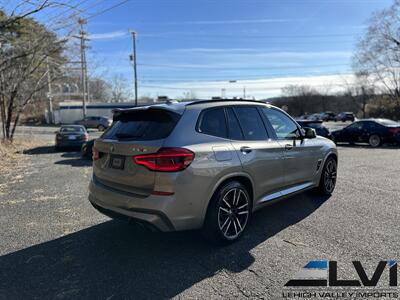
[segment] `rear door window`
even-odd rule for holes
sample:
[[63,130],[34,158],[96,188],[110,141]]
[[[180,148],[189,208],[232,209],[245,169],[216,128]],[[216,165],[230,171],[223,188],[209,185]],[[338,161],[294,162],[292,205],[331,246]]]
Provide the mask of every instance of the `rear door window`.
[[138,110],[122,113],[114,120],[113,124],[102,136],[103,139],[128,140],[154,140],[163,139],[170,135],[180,118],[179,114],[165,110],[159,109],[147,109],[145,110]]
[[267,140],[268,138],[267,132],[261,117],[256,107],[239,106],[234,108],[239,121],[241,127],[243,131],[244,139],[247,140]]
[[220,137],[227,138],[228,134],[225,117],[224,107],[209,109],[203,111],[200,117],[198,125],[198,131],[202,133],[214,136]]

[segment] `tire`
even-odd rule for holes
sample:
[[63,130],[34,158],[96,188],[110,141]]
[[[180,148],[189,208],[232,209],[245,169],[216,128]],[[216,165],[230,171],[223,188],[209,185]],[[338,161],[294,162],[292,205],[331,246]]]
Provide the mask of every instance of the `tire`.
[[337,171],[337,163],[334,157],[330,156],[326,161],[322,170],[319,184],[317,188],[318,193],[322,195],[328,196],[332,194],[334,190],[336,185]]
[[370,136],[368,141],[370,146],[374,148],[379,147],[381,144],[381,140],[380,136],[376,134],[373,134]]
[[101,125],[100,125],[97,127],[99,131],[104,131],[106,129],[105,126]]
[[246,229],[251,218],[252,206],[252,201],[245,186],[239,182],[235,181],[230,181],[221,186],[214,195],[210,201],[202,231],[202,235],[209,241],[218,245],[228,245],[238,240],[242,236]]

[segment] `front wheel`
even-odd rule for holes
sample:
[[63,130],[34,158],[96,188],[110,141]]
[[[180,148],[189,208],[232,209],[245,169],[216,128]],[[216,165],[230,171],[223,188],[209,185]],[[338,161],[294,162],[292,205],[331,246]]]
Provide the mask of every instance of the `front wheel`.
[[251,217],[251,210],[252,206],[250,197],[246,187],[239,182],[235,181],[231,181],[220,187],[211,200],[208,208],[207,213],[202,231],[203,236],[210,241],[216,244],[223,245],[229,244],[237,240],[241,237],[247,226]]
[[98,130],[102,132],[103,131],[107,128],[106,127],[102,125],[99,125],[98,128]]
[[381,139],[378,135],[374,134],[369,137],[369,145],[374,148],[379,147],[381,143]]
[[323,168],[319,185],[317,188],[318,192],[323,195],[331,195],[333,192],[335,188],[337,176],[337,163],[335,159],[331,156],[326,161]]

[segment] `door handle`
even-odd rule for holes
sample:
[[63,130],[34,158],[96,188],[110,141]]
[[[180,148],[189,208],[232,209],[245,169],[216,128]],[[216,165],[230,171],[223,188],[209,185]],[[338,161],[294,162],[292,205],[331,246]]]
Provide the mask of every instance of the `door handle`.
[[291,150],[293,147],[294,146],[290,144],[286,144],[285,146],[285,150]]
[[244,146],[240,148],[240,150],[243,154],[247,154],[253,151],[252,150],[250,147]]

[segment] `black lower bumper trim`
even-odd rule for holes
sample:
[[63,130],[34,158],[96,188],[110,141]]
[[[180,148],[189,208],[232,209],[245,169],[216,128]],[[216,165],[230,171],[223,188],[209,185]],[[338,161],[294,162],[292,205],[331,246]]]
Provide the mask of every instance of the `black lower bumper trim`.
[[[157,230],[155,231],[160,231],[156,226],[148,222],[132,217],[121,214],[116,212],[109,209],[104,208],[90,201],[93,207],[97,209],[98,211],[111,218],[116,219],[127,220],[125,221],[138,223],[141,225],[155,229]],[[133,209],[129,209],[129,211],[147,214],[157,215],[165,224],[168,228],[169,230],[174,231],[175,231],[175,229],[172,223],[168,218],[166,215],[159,211],[149,209],[135,208]]]

